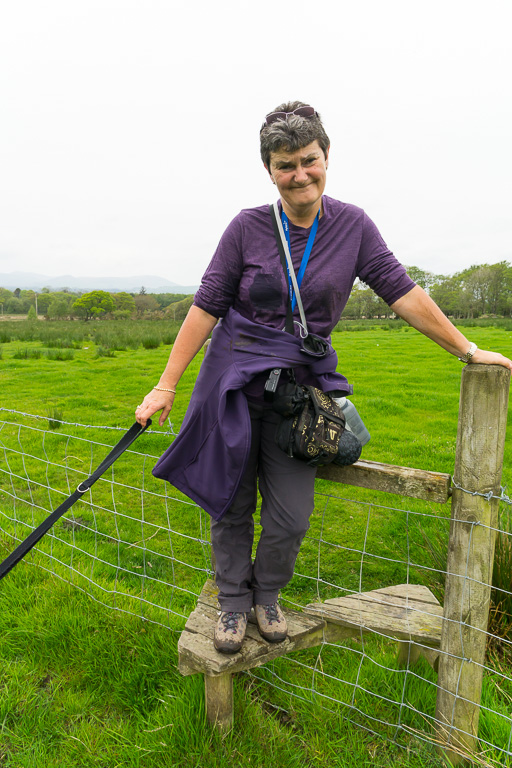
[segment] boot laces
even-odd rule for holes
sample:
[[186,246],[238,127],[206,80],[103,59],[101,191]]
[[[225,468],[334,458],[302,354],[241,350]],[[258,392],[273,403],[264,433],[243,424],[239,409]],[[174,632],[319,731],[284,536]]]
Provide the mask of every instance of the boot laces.
[[238,612],[226,612],[221,615],[221,621],[224,626],[224,632],[232,631],[233,634],[236,634],[240,617],[242,614]]
[[277,603],[273,603],[273,604],[264,606],[265,614],[270,626],[274,620],[279,623],[279,617],[277,609]]

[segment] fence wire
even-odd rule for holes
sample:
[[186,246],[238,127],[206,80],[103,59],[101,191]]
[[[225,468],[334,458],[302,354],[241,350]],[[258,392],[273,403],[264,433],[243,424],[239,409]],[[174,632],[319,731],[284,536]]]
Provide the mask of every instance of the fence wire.
[[[337,487],[325,481],[317,487],[311,526],[300,552],[294,578],[282,596],[284,606],[301,611],[320,604],[344,612],[348,597],[353,599],[336,632],[324,632],[324,641],[317,647],[285,656],[249,672],[247,680],[272,707],[285,710],[291,718],[297,708],[320,708],[350,720],[376,737],[390,739],[410,749],[422,742],[436,742],[436,698],[438,691],[439,640],[450,522],[449,508],[404,500],[403,507],[383,506],[361,492],[358,499],[331,492]],[[208,516],[186,497],[152,476],[151,469],[165,446],[163,439],[153,455],[157,437],[145,435],[83,496],[26,557],[25,562],[54,574],[112,610],[126,612],[180,633],[207,578],[212,577]],[[59,422],[59,429],[50,429],[41,417],[0,409],[0,518],[0,541],[4,558],[94,470],[112,446],[95,438],[95,427]],[[512,754],[512,644],[508,626],[512,604],[512,541],[509,522],[511,501],[503,490],[499,526],[495,529],[497,552],[490,627],[486,632],[487,654],[483,664],[466,657],[463,646],[467,630],[474,630],[468,616],[458,616],[462,653],[448,652],[453,664],[481,666],[484,674],[480,719],[478,759],[482,765],[509,765]],[[465,573],[464,585],[488,586]],[[399,663],[395,628],[402,621]],[[374,616],[368,612],[368,599],[381,606]],[[372,591],[364,604],[357,596]],[[420,589],[427,602],[416,599]],[[454,707],[463,697],[456,693]]]

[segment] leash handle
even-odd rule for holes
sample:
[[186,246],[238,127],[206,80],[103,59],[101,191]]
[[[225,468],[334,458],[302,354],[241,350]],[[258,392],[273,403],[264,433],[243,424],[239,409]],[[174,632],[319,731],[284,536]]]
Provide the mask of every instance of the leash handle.
[[116,460],[152,423],[149,418],[144,427],[135,422],[100,464],[96,470],[84,481],[80,483],[75,491],[34,530],[16,548],[0,565],[0,580],[4,577],[38,542],[62,515],[80,499]]

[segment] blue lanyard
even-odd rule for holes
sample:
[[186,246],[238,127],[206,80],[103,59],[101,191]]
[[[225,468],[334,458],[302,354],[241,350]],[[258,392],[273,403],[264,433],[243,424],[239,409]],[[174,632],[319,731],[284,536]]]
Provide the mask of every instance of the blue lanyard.
[[[299,271],[297,275],[297,283],[300,290],[301,285],[314,242],[318,226],[320,211],[319,210],[311,229],[301,263]],[[289,226],[288,219],[284,210],[282,210],[281,218],[288,245],[288,248],[291,256],[291,247]],[[289,294],[291,303],[292,312],[295,308],[296,304],[296,297],[293,288],[290,273],[287,265]]]

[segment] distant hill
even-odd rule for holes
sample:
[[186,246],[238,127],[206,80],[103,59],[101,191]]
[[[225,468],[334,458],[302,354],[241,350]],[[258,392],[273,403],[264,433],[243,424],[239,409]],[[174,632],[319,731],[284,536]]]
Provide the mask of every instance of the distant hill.
[[52,292],[66,288],[71,290],[84,292],[94,290],[102,290],[112,292],[125,291],[131,293],[138,293],[143,285],[147,293],[179,293],[188,294],[195,293],[199,285],[183,286],[154,275],[121,276],[103,277],[75,277],[71,275],[51,276],[41,274],[24,272],[12,272],[10,273],[0,273],[0,286],[12,291],[16,289],[40,291],[44,287],[48,287]]

